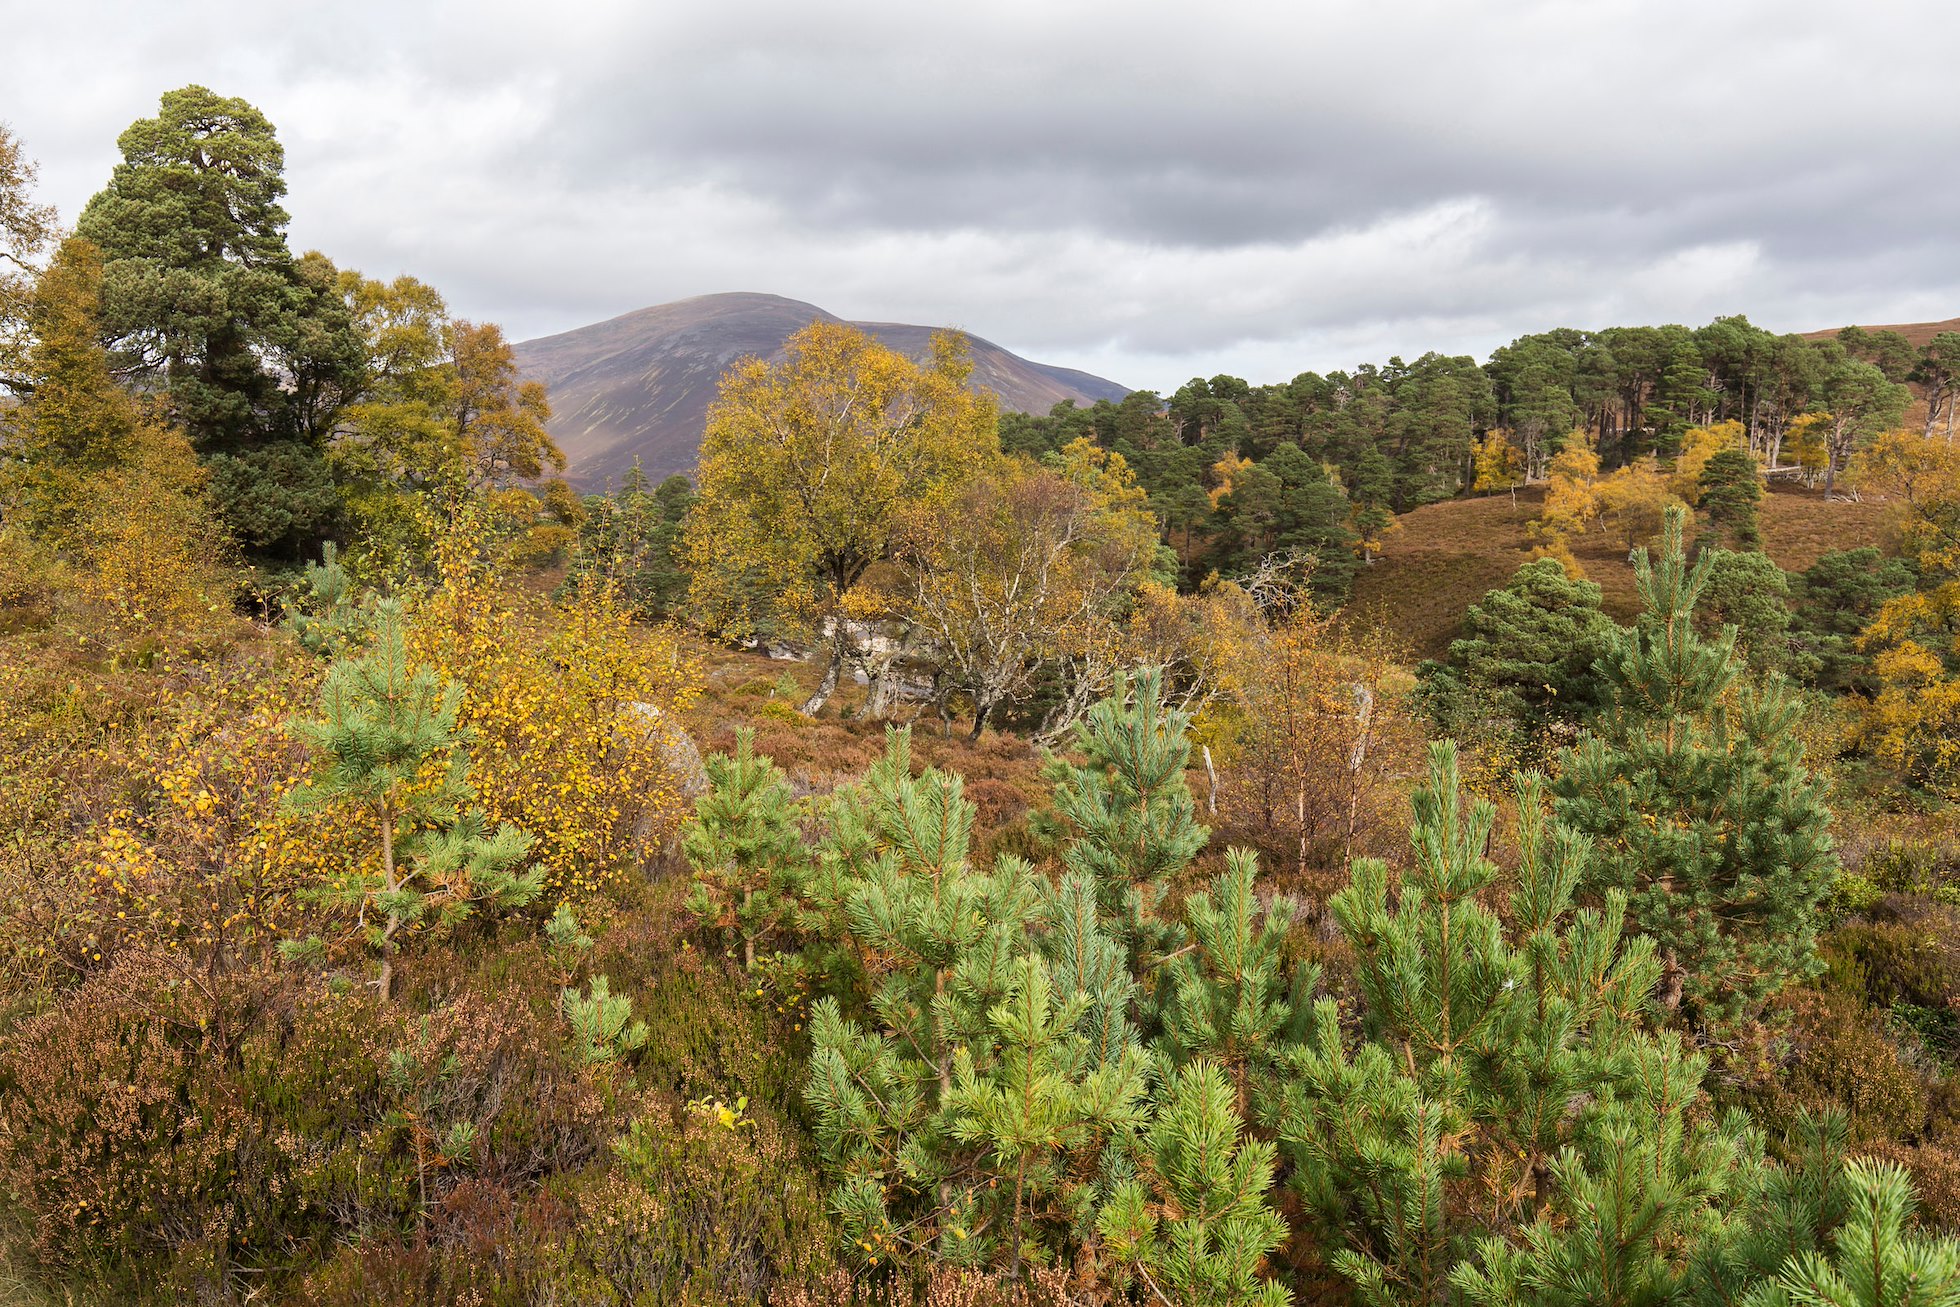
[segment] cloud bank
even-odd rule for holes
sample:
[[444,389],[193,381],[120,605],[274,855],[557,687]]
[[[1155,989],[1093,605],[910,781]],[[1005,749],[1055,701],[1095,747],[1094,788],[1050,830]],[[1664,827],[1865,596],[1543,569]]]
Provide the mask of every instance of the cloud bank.
[[441,287],[455,310],[531,337],[692,294],[754,289],[810,300],[848,318],[956,324],[1025,354],[1160,390],[1223,371],[1262,381],[1431,349],[1478,354],[1528,330],[1749,316],[1779,330],[1959,314],[1960,130],[1944,54],[1960,46],[1960,9],[1936,3],[1484,3],[994,3],[989,5],[700,3],[250,5],[193,1],[168,7],[78,2],[16,18],[1,113],[43,165],[43,192],[71,219],[115,163],[114,137],[167,89],[194,81],[255,102],[278,126],[287,149],[293,243],[377,275],[411,272]]

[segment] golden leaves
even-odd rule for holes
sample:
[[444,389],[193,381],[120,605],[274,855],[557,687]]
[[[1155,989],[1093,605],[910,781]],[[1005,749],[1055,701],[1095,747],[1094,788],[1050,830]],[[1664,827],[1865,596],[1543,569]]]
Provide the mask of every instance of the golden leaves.
[[710,629],[744,636],[770,620],[807,633],[816,614],[836,610],[872,566],[890,556],[910,515],[937,507],[998,449],[992,397],[966,389],[963,355],[950,341],[936,342],[934,361],[922,367],[852,327],[818,322],[789,338],[780,364],[745,358],[727,372],[709,417],[698,466],[699,500],[691,519],[685,547],[694,575],[692,600]]
[[664,731],[699,695],[699,677],[670,632],[635,626],[613,583],[597,576],[582,577],[557,603],[535,601],[497,580],[478,560],[478,551],[451,533],[438,538],[443,582],[419,604],[409,636],[412,654],[466,688],[460,720],[472,735],[469,779],[492,822],[512,822],[537,838],[532,854],[552,889],[566,896],[593,895],[637,868],[641,850],[673,833],[686,812],[681,779],[670,764]]

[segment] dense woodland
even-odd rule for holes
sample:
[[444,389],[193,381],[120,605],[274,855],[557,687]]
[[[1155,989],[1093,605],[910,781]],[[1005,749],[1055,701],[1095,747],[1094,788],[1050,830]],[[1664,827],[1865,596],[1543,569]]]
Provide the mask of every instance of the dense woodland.
[[[1042,416],[998,413],[951,335],[918,361],[821,322],[723,377],[693,478],[576,491],[499,327],[453,318],[438,291],[407,276],[383,283],[287,245],[282,148],[256,108],[190,86],[120,137],[121,162],[69,232],[37,200],[27,147],[0,128],[0,1091],[0,1303],[1543,1304],[1956,1305],[1960,1290],[1960,450],[1953,438],[1960,335],[1775,336],[1745,322],[1529,335],[1479,363],[1436,355],[1258,387],[1227,377]],[[1419,651],[1395,613],[1353,601],[1439,513],[1514,521],[1517,543],[1469,539],[1505,579],[1451,596],[1454,638]],[[1797,520],[1827,542],[1799,559],[1783,546]]]

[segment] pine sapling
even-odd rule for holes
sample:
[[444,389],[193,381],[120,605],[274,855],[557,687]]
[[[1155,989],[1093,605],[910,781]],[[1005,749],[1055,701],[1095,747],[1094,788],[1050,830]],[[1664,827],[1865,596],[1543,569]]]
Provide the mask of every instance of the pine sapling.
[[1154,1302],[1219,1304],[1223,1307],[1280,1307],[1290,1299],[1282,1284],[1261,1278],[1264,1259],[1285,1241],[1287,1226],[1270,1203],[1276,1151],[1272,1142],[1248,1137],[1233,1102],[1234,1089],[1221,1069],[1199,1060],[1173,1072],[1144,1139],[1145,1176],[1119,1182],[1096,1222],[1105,1252],[1149,1289]]
[[[374,869],[360,868],[315,892],[313,898],[352,914],[366,943],[382,960],[376,985],[384,998],[391,997],[395,960],[403,931],[456,924],[478,909],[507,910],[532,902],[542,890],[541,872],[524,864],[532,839],[509,823],[490,831],[481,812],[462,807],[475,795],[467,780],[467,737],[456,720],[464,690],[424,666],[411,664],[405,650],[399,606],[380,605],[375,643],[361,654],[343,653],[330,668],[322,690],[319,719],[299,720],[294,728],[315,754],[314,777],[288,796],[293,807],[339,807],[362,812],[377,838],[378,856]],[[281,945],[289,955],[319,954],[324,946],[315,938]]]
[[587,1066],[616,1062],[644,1046],[648,1035],[646,1023],[632,1018],[631,996],[611,994],[608,976],[601,974],[592,977],[584,995],[572,987],[561,991],[560,1007],[571,1028],[573,1052]]
[[745,966],[754,969],[758,941],[767,941],[778,931],[794,906],[796,886],[808,860],[798,827],[801,811],[787,781],[771,760],[753,753],[753,730],[741,728],[733,755],[715,754],[704,762],[711,789],[697,803],[695,822],[686,835],[684,846],[696,876],[687,906],[700,920],[740,933]]

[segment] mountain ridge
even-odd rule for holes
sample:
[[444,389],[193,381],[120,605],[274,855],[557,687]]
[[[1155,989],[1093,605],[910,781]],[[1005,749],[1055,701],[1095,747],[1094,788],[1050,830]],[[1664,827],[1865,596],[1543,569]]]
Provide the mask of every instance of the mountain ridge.
[[[743,356],[780,357],[784,340],[813,321],[854,325],[910,357],[925,358],[935,328],[911,324],[845,320],[817,305],[763,292],[725,292],[654,305],[568,331],[515,344],[520,373],[548,384],[554,415],[549,428],[568,458],[567,476],[578,486],[597,489],[622,475],[637,461],[652,480],[692,470],[709,407],[725,369]],[[1130,389],[1090,373],[1032,361],[966,332],[971,346],[975,384],[995,392],[1004,408],[1043,413],[1062,400],[1120,399]]]

